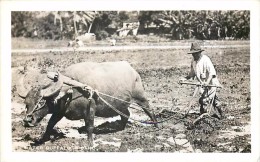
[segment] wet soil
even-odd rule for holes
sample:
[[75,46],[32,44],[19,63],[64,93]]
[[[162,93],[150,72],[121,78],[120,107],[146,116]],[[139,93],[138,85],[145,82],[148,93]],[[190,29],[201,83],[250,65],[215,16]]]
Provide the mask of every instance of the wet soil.
[[[250,69],[250,48],[249,47],[231,48],[207,48],[206,51],[214,64],[218,73],[218,77],[224,88],[219,91],[218,95],[223,104],[224,117],[220,120],[210,117],[205,117],[195,125],[190,124],[199,116],[198,96],[196,96],[189,115],[183,118],[183,113],[188,109],[188,105],[191,100],[194,87],[190,86],[182,86],[177,83],[178,79],[186,75],[189,71],[190,55],[186,55],[185,49],[172,49],[168,50],[162,49],[127,50],[117,51],[79,51],[75,53],[67,52],[53,52],[42,54],[12,54],[12,96],[11,100],[12,104],[11,110],[12,114],[12,133],[13,151],[32,152],[124,152],[179,152],[183,153],[202,152],[231,152],[242,153],[251,152],[251,135],[250,128],[251,124]],[[84,121],[71,121],[63,119],[57,124],[51,140],[39,146],[34,146],[34,140],[38,138],[44,133],[49,117],[44,118],[42,122],[37,127],[29,128],[24,128],[22,124],[22,120],[25,110],[22,99],[18,97],[16,89],[17,80],[21,74],[21,66],[51,70],[61,70],[71,64],[84,61],[115,61],[118,60],[127,60],[138,71],[141,76],[143,83],[151,108],[157,115],[159,121],[165,120],[169,117],[175,117],[162,123],[156,128],[152,125],[135,122],[130,120],[124,130],[118,131],[117,129],[119,117],[111,119],[95,118],[95,124],[94,147],[90,148],[87,142],[87,136],[82,129],[84,125]],[[131,109],[131,117],[141,120],[148,120],[149,118],[142,112]]]

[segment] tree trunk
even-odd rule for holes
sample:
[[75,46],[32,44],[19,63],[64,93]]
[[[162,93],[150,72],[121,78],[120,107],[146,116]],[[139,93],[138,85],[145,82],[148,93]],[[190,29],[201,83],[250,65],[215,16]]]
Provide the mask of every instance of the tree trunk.
[[74,20],[73,18],[74,23],[75,37],[75,39],[78,35],[77,28],[76,20],[75,18],[76,16],[76,12],[74,10]]
[[61,33],[63,30],[63,25],[62,18],[60,18],[60,27]]
[[92,27],[93,23],[93,21],[92,24],[91,22],[88,30],[88,32],[89,34]]
[[75,35],[76,38],[78,35],[77,30],[76,21],[74,21],[74,25]]
[[57,19],[58,19],[60,24],[60,29],[62,33],[63,29],[63,24],[61,15],[57,12],[55,12],[54,15],[55,16],[54,19],[54,25],[58,24],[57,23]]

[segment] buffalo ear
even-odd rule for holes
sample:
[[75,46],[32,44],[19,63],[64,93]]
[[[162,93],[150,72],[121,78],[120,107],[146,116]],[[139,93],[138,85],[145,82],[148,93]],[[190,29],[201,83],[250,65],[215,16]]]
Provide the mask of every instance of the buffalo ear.
[[94,96],[92,96],[96,103],[99,101],[99,96],[97,92],[94,92],[93,95]]

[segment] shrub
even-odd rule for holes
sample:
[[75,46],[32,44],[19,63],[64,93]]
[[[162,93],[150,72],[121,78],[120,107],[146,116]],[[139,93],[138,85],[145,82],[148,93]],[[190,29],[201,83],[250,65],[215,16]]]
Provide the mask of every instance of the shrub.
[[96,38],[97,40],[101,40],[105,39],[109,36],[108,32],[104,31],[106,30],[102,30],[96,33]]
[[45,67],[49,67],[53,65],[54,65],[54,61],[52,59],[44,57],[43,60],[39,61],[38,63],[38,67],[42,67],[40,68]]

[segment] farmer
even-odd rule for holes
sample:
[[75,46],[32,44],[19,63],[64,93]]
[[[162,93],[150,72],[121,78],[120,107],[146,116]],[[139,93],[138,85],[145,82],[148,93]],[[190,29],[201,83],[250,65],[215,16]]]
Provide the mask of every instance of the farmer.
[[216,94],[217,87],[211,87],[207,86],[210,85],[221,86],[217,78],[216,71],[209,57],[204,54],[202,54],[202,50],[198,43],[191,43],[191,48],[188,54],[192,54],[193,58],[191,64],[191,69],[188,75],[184,78],[180,79],[179,83],[183,82],[186,80],[192,79],[196,78],[202,86],[198,87],[201,95],[199,100],[200,106],[200,113],[202,114],[207,113],[211,116],[217,117],[217,118],[221,119],[222,117],[222,111],[220,107],[220,102]]

